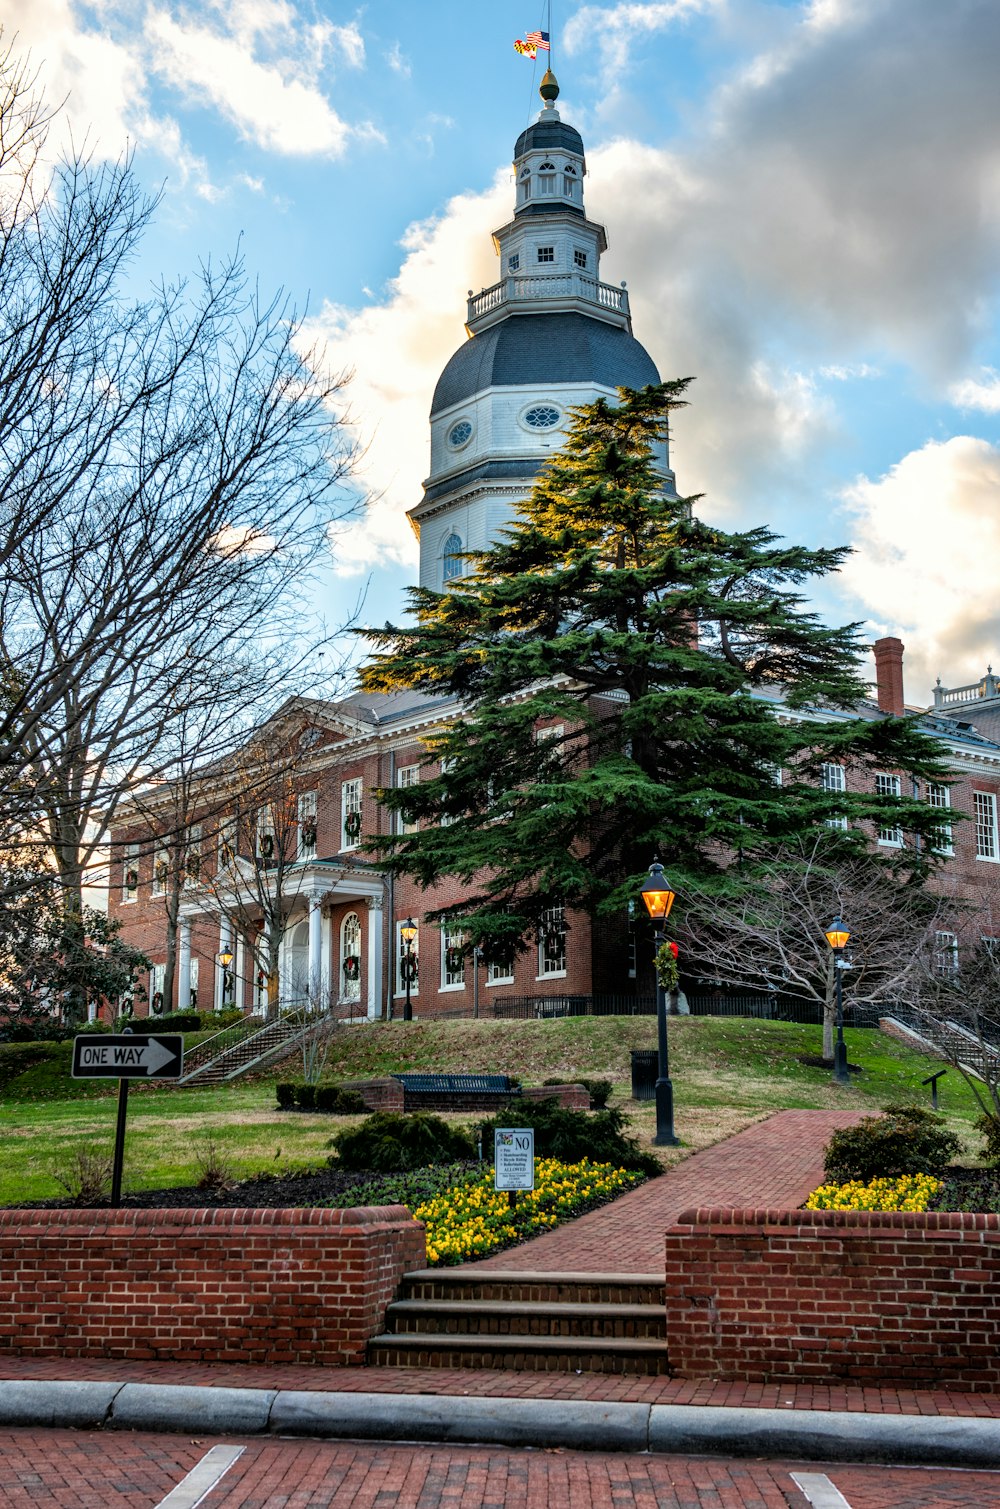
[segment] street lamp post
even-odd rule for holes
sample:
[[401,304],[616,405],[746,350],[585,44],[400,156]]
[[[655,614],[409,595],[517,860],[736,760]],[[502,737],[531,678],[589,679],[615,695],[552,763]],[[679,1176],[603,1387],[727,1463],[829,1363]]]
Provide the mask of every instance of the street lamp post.
[[844,1032],[842,985],[842,974],[845,967],[844,951],[851,935],[838,914],[824,934],[833,953],[833,964],[835,975],[837,1038],[834,1053],[834,1080],[842,1084],[849,1084],[849,1077],[847,1055]]
[[655,859],[641,893],[649,915],[655,926],[654,939],[654,959],[656,970],[656,992],[658,1039],[658,1076],[655,1088],[656,1118],[656,1131],[652,1141],[656,1146],[677,1146],[680,1142],[674,1131],[673,1116],[673,1089],[669,1071],[666,992],[661,984],[658,954],[665,941],[663,926],[669,914],[676,895],[666,880],[661,863]]
[[217,954],[217,961],[223,971],[221,1007],[225,1009],[231,981],[229,972],[234,958],[232,951],[227,947]]
[[412,951],[412,945],[417,933],[417,927],[411,916],[400,928],[400,934],[405,946],[405,953],[403,961],[403,970],[405,990],[404,1021],[412,1021],[412,1011],[411,990],[415,966],[415,961]]

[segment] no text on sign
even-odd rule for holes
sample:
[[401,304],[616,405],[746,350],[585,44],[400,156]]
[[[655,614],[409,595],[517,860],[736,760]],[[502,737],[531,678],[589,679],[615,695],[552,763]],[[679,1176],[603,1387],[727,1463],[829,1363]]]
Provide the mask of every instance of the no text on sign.
[[124,1079],[153,1078],[180,1078],[183,1065],[183,1035],[177,1034],[143,1035],[139,1034],[109,1035],[78,1035],[74,1040],[72,1077],[80,1078],[101,1077]]
[[531,1128],[511,1129],[496,1128],[495,1133],[495,1190],[534,1190],[534,1132]]

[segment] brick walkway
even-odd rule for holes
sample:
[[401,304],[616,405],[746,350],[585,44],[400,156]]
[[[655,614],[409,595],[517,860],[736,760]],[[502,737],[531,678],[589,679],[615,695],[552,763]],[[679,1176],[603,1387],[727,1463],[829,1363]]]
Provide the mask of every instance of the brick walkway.
[[684,1210],[694,1207],[728,1206],[754,1208],[797,1207],[823,1179],[822,1151],[832,1131],[858,1121],[860,1112],[802,1110],[781,1112],[716,1145],[691,1156],[672,1170],[611,1204],[519,1246],[473,1265],[479,1268],[509,1271],[559,1272],[660,1273],[663,1267],[663,1234]]

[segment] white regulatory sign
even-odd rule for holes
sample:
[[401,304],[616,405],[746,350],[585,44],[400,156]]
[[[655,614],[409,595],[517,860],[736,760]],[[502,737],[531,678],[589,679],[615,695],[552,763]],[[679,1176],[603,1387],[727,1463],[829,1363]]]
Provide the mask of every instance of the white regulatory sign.
[[534,1129],[497,1129],[495,1131],[495,1189],[499,1191],[534,1190]]

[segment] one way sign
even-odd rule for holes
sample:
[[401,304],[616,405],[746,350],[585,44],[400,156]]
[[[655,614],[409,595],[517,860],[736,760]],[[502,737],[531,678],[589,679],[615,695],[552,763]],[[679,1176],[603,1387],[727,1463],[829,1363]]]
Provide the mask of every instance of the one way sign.
[[124,1079],[152,1078],[179,1078],[182,1072],[183,1060],[183,1037],[179,1033],[151,1036],[136,1034],[114,1035],[93,1035],[76,1036],[74,1043],[72,1077],[80,1078],[101,1077]]

